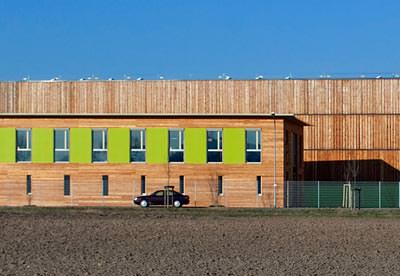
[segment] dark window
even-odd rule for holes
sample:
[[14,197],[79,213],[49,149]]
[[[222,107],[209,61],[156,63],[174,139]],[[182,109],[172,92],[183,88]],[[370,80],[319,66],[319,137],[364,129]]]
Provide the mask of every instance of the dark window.
[[222,162],[222,151],[223,153],[222,144],[222,130],[207,130],[207,162]]
[[108,176],[107,175],[103,175],[102,178],[102,195],[104,196],[108,196],[109,194],[108,180]]
[[169,161],[172,162],[183,162],[184,160],[184,131],[182,130],[169,130]]
[[54,161],[57,162],[68,162],[69,160],[69,129],[55,129],[54,132]]
[[16,133],[17,139],[16,146],[16,161],[19,162],[30,162],[31,160],[31,150],[32,152],[31,143],[31,129],[17,129]]
[[221,195],[223,194],[223,176],[218,176],[218,194]]
[[184,176],[179,176],[179,181],[180,193],[181,193],[183,194],[185,190],[185,183]]
[[31,179],[31,175],[27,175],[26,180],[26,191],[27,195],[31,195],[32,193]]
[[246,162],[261,162],[261,130],[259,129],[248,129],[250,130],[246,130]]
[[95,162],[106,162],[107,160],[107,129],[93,129],[92,132],[92,161]]
[[145,194],[146,192],[146,176],[142,175],[141,178],[141,194]]
[[257,194],[260,195],[262,194],[262,180],[261,176],[257,176],[256,178],[257,184]]
[[64,196],[70,196],[70,176],[68,175],[64,175]]
[[146,134],[145,129],[131,129],[130,134],[130,146],[131,150],[130,155],[130,161],[133,162],[145,162],[146,160]]

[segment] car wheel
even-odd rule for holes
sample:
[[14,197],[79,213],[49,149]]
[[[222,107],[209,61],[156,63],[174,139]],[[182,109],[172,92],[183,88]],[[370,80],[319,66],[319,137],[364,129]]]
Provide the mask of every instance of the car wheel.
[[175,202],[173,203],[175,208],[180,208],[181,206],[181,202],[179,200],[175,200],[177,201],[173,201]]
[[140,206],[144,208],[148,207],[148,203],[147,200],[143,200],[140,202]]

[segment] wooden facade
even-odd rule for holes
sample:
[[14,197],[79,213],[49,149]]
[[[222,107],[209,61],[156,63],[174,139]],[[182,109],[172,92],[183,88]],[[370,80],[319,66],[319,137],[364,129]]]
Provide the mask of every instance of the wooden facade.
[[[0,163],[0,205],[5,205],[76,206],[100,205],[105,206],[131,206],[133,197],[139,195],[141,190],[141,176],[146,176],[146,193],[148,194],[167,185],[179,186],[179,176],[185,176],[185,193],[190,196],[191,206],[222,205],[228,207],[275,207],[284,207],[284,180],[302,179],[304,170],[301,151],[298,147],[296,155],[292,152],[294,150],[293,143],[301,144],[304,124],[290,116],[277,116],[273,118],[265,116],[218,116],[214,117],[204,116],[197,117],[189,116],[130,116],[112,117],[104,116],[73,116],[69,117],[55,116],[3,116],[0,120],[0,128],[151,128],[247,128],[261,128],[262,150],[262,163],[226,164],[222,163],[218,164],[207,163],[203,164],[146,164],[130,163],[126,164],[94,163]],[[71,196],[63,196],[63,175],[69,175],[71,183]],[[109,196],[101,195],[101,180],[103,175],[109,176]],[[27,195],[26,188],[26,175],[32,175],[32,196]],[[223,176],[223,196],[217,193],[217,176]],[[262,177],[262,193],[258,194],[256,184],[257,175]],[[277,185],[274,200],[274,180]],[[289,156],[296,156],[296,160]],[[296,136],[297,142],[293,141]]]
[[297,118],[310,124],[305,130],[304,136],[305,180],[347,180],[345,171],[348,164],[356,162],[361,171],[353,178],[357,180],[378,180],[395,181],[399,179],[400,157],[400,143],[398,139],[400,129],[400,79],[329,79],[327,80],[254,80],[154,81],[72,81],[50,82],[0,82],[0,113],[35,113],[76,114],[97,113],[128,114],[143,113],[176,114],[269,113],[294,114]]

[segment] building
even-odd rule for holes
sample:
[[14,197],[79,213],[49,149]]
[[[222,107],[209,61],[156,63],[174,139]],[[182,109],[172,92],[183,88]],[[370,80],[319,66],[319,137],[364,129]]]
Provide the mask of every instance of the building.
[[[131,206],[133,197],[145,193],[149,193],[172,184],[177,190],[189,195],[191,199],[191,206],[223,205],[229,207],[285,207],[284,184],[286,180],[302,180],[304,176],[303,155],[303,127],[305,123],[290,114],[238,113],[190,112],[188,105],[195,107],[207,98],[194,98],[197,102],[191,102],[177,94],[173,100],[161,87],[175,82],[165,81],[146,82],[136,81],[102,81],[62,82],[22,82],[0,83],[0,205],[77,206]],[[173,112],[165,99],[171,99],[170,105],[180,104],[182,112]]]
[[[245,115],[280,114],[293,114],[294,119],[309,124],[304,129],[304,177],[300,168],[298,179],[327,181],[331,180],[386,181],[400,181],[400,142],[397,138],[400,134],[400,78],[365,79],[309,79],[279,80],[233,80],[143,81],[66,81],[44,82],[0,82],[0,109],[2,126],[17,127],[11,124],[5,125],[4,121],[24,115],[50,115],[65,118],[74,115],[92,115],[91,122],[95,120],[95,115],[103,115],[121,116],[130,114],[175,115],[237,115],[236,120]],[[285,175],[283,180],[293,180],[288,168],[289,152],[285,152],[284,157]],[[270,178],[262,182],[267,192],[272,190]],[[175,176],[171,181],[177,187],[178,183]],[[267,155],[267,160],[271,160],[271,151]],[[274,165],[269,163],[267,171]],[[172,125],[161,125],[168,128]],[[190,179],[186,178],[187,186]],[[1,196],[2,200],[9,197]],[[277,147],[279,155],[279,141]],[[110,175],[110,189],[112,184]]]

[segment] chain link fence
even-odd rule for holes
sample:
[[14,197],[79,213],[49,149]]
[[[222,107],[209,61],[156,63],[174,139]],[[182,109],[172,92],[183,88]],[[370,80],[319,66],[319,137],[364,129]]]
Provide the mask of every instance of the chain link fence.
[[364,182],[360,181],[354,182],[313,181],[287,181],[285,184],[285,207],[288,208],[400,208],[400,182]]

